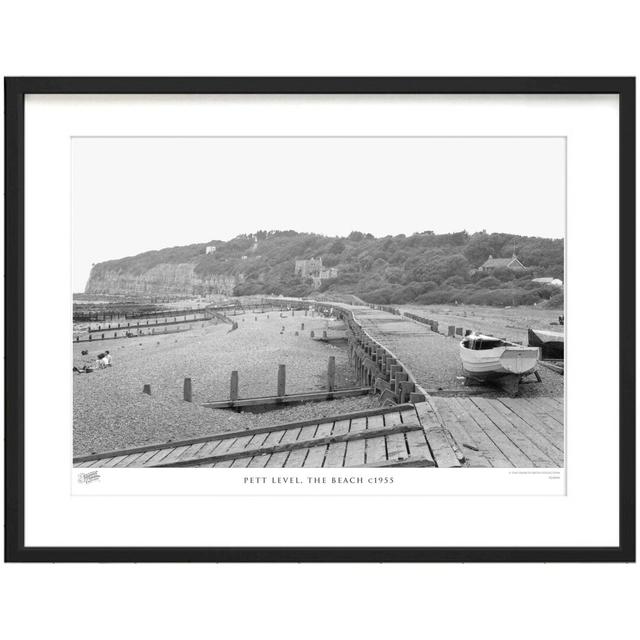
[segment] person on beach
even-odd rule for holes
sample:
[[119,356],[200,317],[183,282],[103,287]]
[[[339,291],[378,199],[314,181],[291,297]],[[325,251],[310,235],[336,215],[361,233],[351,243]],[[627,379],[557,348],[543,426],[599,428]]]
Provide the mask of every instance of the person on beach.
[[97,355],[96,363],[95,364],[96,368],[101,369],[106,367],[105,357],[106,355],[105,353],[101,353]]
[[106,367],[110,367],[112,366],[111,363],[112,357],[109,351],[107,350],[105,353],[104,359],[105,365]]

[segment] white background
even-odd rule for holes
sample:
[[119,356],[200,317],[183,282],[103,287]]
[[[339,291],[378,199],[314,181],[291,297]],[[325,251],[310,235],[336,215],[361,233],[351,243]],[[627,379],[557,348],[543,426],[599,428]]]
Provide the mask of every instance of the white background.
[[[618,541],[618,441],[611,417],[617,412],[617,354],[607,355],[607,375],[599,377],[597,397],[585,403],[582,391],[593,386],[593,353],[579,346],[592,342],[593,324],[587,319],[593,311],[593,286],[599,291],[598,305],[608,310],[608,339],[617,344],[618,289],[609,285],[617,280],[618,260],[618,113],[616,96],[413,96],[29,96],[26,100],[25,164],[26,308],[25,389],[25,541],[28,546],[184,545],[199,546],[386,546],[512,546],[614,546]],[[420,469],[394,470],[397,482],[374,497],[366,486],[363,498],[342,496],[337,500],[269,497],[238,502],[217,496],[252,491],[237,484],[241,472],[172,469],[153,476],[143,469],[103,474],[99,487],[88,485],[81,493],[102,493],[88,500],[69,493],[72,412],[70,327],[71,301],[70,227],[71,223],[71,137],[87,135],[253,135],[259,132],[265,135],[492,135],[567,135],[567,230],[566,307],[568,320],[566,354],[568,496],[541,497],[563,491],[563,480],[468,470],[457,476],[459,492],[455,500],[438,497],[452,492],[442,473],[426,473]],[[151,477],[162,495],[147,499]],[[47,332],[41,330],[40,309],[48,309]],[[130,498],[116,500],[107,496],[127,488]],[[177,499],[170,494],[196,496],[209,488],[214,495]],[[592,273],[594,246],[600,255],[597,273]],[[344,487],[328,485],[323,493],[340,494]],[[46,351],[54,366],[42,367],[42,353]],[[512,495],[525,493],[524,485],[533,485],[526,500]],[[401,497],[416,490],[425,495],[410,499]],[[164,483],[176,485],[165,493]]]
[[[115,2],[91,6],[81,2],[15,3],[1,14],[0,57],[3,75],[297,75],[637,75],[639,70],[635,2],[545,2],[517,5],[511,2],[327,2],[311,5],[295,2],[182,3]],[[90,638],[173,637],[199,633],[224,637],[396,637],[435,634],[497,638],[602,637],[631,636],[637,628],[638,566],[507,566],[255,566],[113,566],[2,566],[2,620],[12,637]]]

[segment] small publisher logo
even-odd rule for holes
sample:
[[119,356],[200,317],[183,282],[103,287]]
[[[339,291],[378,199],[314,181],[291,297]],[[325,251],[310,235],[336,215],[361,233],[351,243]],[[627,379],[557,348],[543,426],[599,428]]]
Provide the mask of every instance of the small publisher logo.
[[78,476],[78,482],[82,484],[88,484],[100,480],[100,475],[98,471],[92,471],[90,472],[80,473]]

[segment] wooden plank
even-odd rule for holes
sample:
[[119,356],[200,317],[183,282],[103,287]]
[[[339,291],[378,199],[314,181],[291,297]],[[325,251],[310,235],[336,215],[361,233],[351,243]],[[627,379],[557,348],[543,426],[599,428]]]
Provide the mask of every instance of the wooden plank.
[[289,429],[285,431],[285,432],[280,442],[284,444],[284,443],[295,442],[303,429]]
[[349,433],[350,429],[350,420],[341,420],[339,421],[335,421],[333,427],[331,434],[333,436]]
[[318,423],[316,419],[316,422],[307,426],[301,428],[299,436],[296,440],[302,441],[314,439],[318,427]]
[[376,437],[365,440],[365,464],[373,464],[387,460],[386,451],[386,443],[384,437]]
[[558,411],[549,409],[548,406],[543,403],[538,402],[538,398],[521,398],[525,403],[529,405],[530,410],[536,415],[541,417],[546,416],[552,417],[558,424],[564,428],[564,414],[558,415]]
[[530,402],[534,402],[540,405],[543,410],[549,415],[559,422],[560,424],[564,424],[564,406],[561,406],[554,402],[550,398],[539,397],[535,398],[529,398]]
[[334,423],[332,422],[324,422],[319,424],[315,434],[314,439],[317,439],[330,436],[333,429]]
[[534,466],[532,462],[509,438],[504,432],[495,425],[491,419],[474,404],[470,398],[457,398],[457,400],[463,408],[476,422],[486,435],[490,438],[494,445],[509,461],[514,467],[530,467]]
[[564,437],[563,430],[558,429],[557,421],[551,420],[553,428],[546,424],[542,419],[531,412],[526,404],[510,398],[500,398],[500,404],[504,407],[504,411],[511,411],[515,413],[531,427],[543,436],[563,455],[564,449]]
[[405,434],[409,454],[408,459],[412,458],[423,459],[431,462],[431,466],[435,466],[435,462],[427,442],[425,431],[413,431]]
[[307,456],[304,462],[304,468],[318,468],[322,467],[327,447],[328,446],[325,445],[309,448]]
[[550,429],[562,435],[563,440],[564,442],[564,426],[552,417],[546,414],[539,415],[539,419]]
[[460,467],[461,463],[447,436],[443,427],[439,426],[437,427],[431,427],[425,430],[425,434],[434,459],[437,466],[444,468]]
[[353,418],[350,422],[350,427],[349,432],[353,433],[363,431],[367,429],[367,420],[366,416],[361,418]]
[[140,458],[143,454],[138,453],[136,454],[132,454],[124,456],[124,459],[119,462],[116,466],[118,468],[124,468],[135,461],[136,459]]
[[205,442],[202,447],[199,451],[200,457],[205,457],[212,454],[223,441],[224,440],[210,440],[212,441]]
[[264,454],[262,455],[258,455],[253,457],[247,467],[265,467],[267,464],[271,454]]
[[211,409],[219,409],[243,407],[255,407],[275,405],[281,405],[285,406],[289,404],[355,397],[369,394],[373,389],[369,386],[350,389],[345,389],[330,391],[322,391],[261,397],[241,399],[232,401],[227,400],[201,403],[203,407]]
[[[372,430],[381,429],[385,427],[384,416],[381,414],[373,416],[367,417],[367,430]],[[392,410],[396,410],[394,407]]]
[[546,407],[551,411],[564,411],[564,403],[559,401],[557,399],[550,396],[536,396],[538,397],[529,399],[541,404]]
[[405,434],[394,434],[386,437],[387,459],[390,460],[397,460],[406,458],[409,456],[405,438]]
[[329,445],[324,462],[323,467],[334,468],[342,467],[344,464],[347,442],[340,442]]
[[551,461],[553,466],[562,466],[564,461],[563,453],[546,438],[533,428],[522,418],[503,404],[497,399],[487,399],[486,402],[490,405],[515,427],[521,433],[525,436]]
[[[222,445],[215,449],[212,455],[222,455],[223,453],[227,455],[233,454],[242,455],[244,451],[249,445],[254,437],[250,435],[245,435],[245,436],[238,438],[230,445],[228,449],[224,450],[224,446]],[[199,451],[196,457],[204,457],[203,452]],[[182,459],[186,459],[186,454]]]
[[344,464],[345,467],[350,466],[359,466],[365,464],[365,444],[366,440],[355,440],[347,442]]
[[271,432],[265,432],[255,433],[251,438],[249,444],[245,446],[245,449],[257,449],[261,447],[268,436]]
[[224,460],[213,464],[212,467],[219,468],[231,467],[234,461],[232,460]]
[[194,457],[199,454],[204,447],[207,443],[194,443],[188,447],[188,448],[181,457]]
[[266,447],[273,446],[279,444],[281,440],[285,433],[285,431],[276,429],[268,434],[261,446]]
[[434,407],[428,399],[426,402],[415,405],[416,412],[425,434],[434,459],[437,466],[446,468],[455,467],[460,467],[464,458],[463,454],[457,449],[451,436],[441,423],[441,418]]
[[290,454],[289,450],[283,452],[275,453],[271,455],[267,464],[265,465],[268,467],[284,467],[287,459]]
[[[178,459],[189,449],[194,445],[186,445],[181,447],[177,447],[171,451],[171,453],[166,456],[163,460],[165,463],[172,462]],[[198,445],[196,446],[200,447],[203,445]]]
[[[382,416],[384,421],[385,426],[392,426],[400,424],[404,424],[403,423],[400,411],[393,411],[389,413]],[[412,422],[417,423],[417,419]]]
[[231,460],[232,464],[231,466],[234,468],[242,467],[240,468],[247,467],[252,460],[252,456],[243,456],[245,457],[235,458]]
[[459,448],[464,454],[468,465],[472,467],[509,467],[513,466],[472,418],[466,415],[459,405],[455,402],[456,398],[438,398],[435,402],[446,427],[455,439]]
[[556,465],[552,459],[541,450],[529,436],[523,433],[506,417],[501,413],[485,398],[472,398],[472,402],[488,416],[498,428],[502,430],[509,438],[536,467],[555,467]]
[[291,451],[287,460],[284,467],[291,468],[298,468],[303,466],[308,453],[310,449],[300,449]]
[[105,463],[110,461],[114,459],[114,457],[119,457],[117,456],[113,456],[113,457],[97,459],[98,460],[93,460],[88,462],[85,468],[93,468],[102,467]]
[[129,463],[129,467],[139,467],[143,466],[145,462],[151,458],[157,452],[152,450],[153,451],[148,451],[140,453],[135,455],[139,456],[133,461]]
[[410,408],[398,410],[401,417],[402,423],[413,423],[419,420],[414,406]]
[[111,467],[115,467],[118,463],[123,461],[127,456],[126,455],[124,456],[119,456],[111,459],[107,461],[102,461],[102,462],[99,466],[106,468]]
[[390,460],[377,462],[372,464],[349,465],[353,467],[370,467],[375,468],[398,467],[435,467],[434,463],[431,458],[409,457],[402,460]]
[[170,454],[176,447],[171,448],[173,449],[161,449],[156,451],[155,455],[151,456],[149,459],[144,462],[143,467],[152,466],[160,462]]

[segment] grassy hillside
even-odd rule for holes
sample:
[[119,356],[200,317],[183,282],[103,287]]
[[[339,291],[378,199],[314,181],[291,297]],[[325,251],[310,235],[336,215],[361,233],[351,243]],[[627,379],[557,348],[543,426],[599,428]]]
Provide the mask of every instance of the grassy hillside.
[[[322,283],[320,291],[352,293],[370,302],[399,304],[411,302],[422,304],[459,302],[473,304],[511,305],[544,302],[554,295],[554,290],[531,282],[532,277],[552,276],[563,280],[564,240],[496,234],[462,232],[437,235],[429,231],[419,233],[376,238],[369,234],[354,231],[346,238],[333,237],[289,231],[259,231],[253,235],[241,235],[227,242],[216,241],[149,252],[96,265],[93,274],[97,276],[104,270],[138,275],[159,264],[193,263],[196,275],[205,277],[216,274],[239,276],[242,281],[236,288],[236,295],[259,294],[276,294],[304,296],[313,291],[312,283],[293,274],[295,258],[322,257],[324,266],[338,268],[339,277]],[[491,276],[472,272],[490,256],[510,257],[515,246],[519,260],[530,269],[526,275],[517,276],[508,270],[496,270]],[[205,255],[205,247],[213,243],[217,248],[214,254]],[[560,304],[560,297],[547,304]]]

